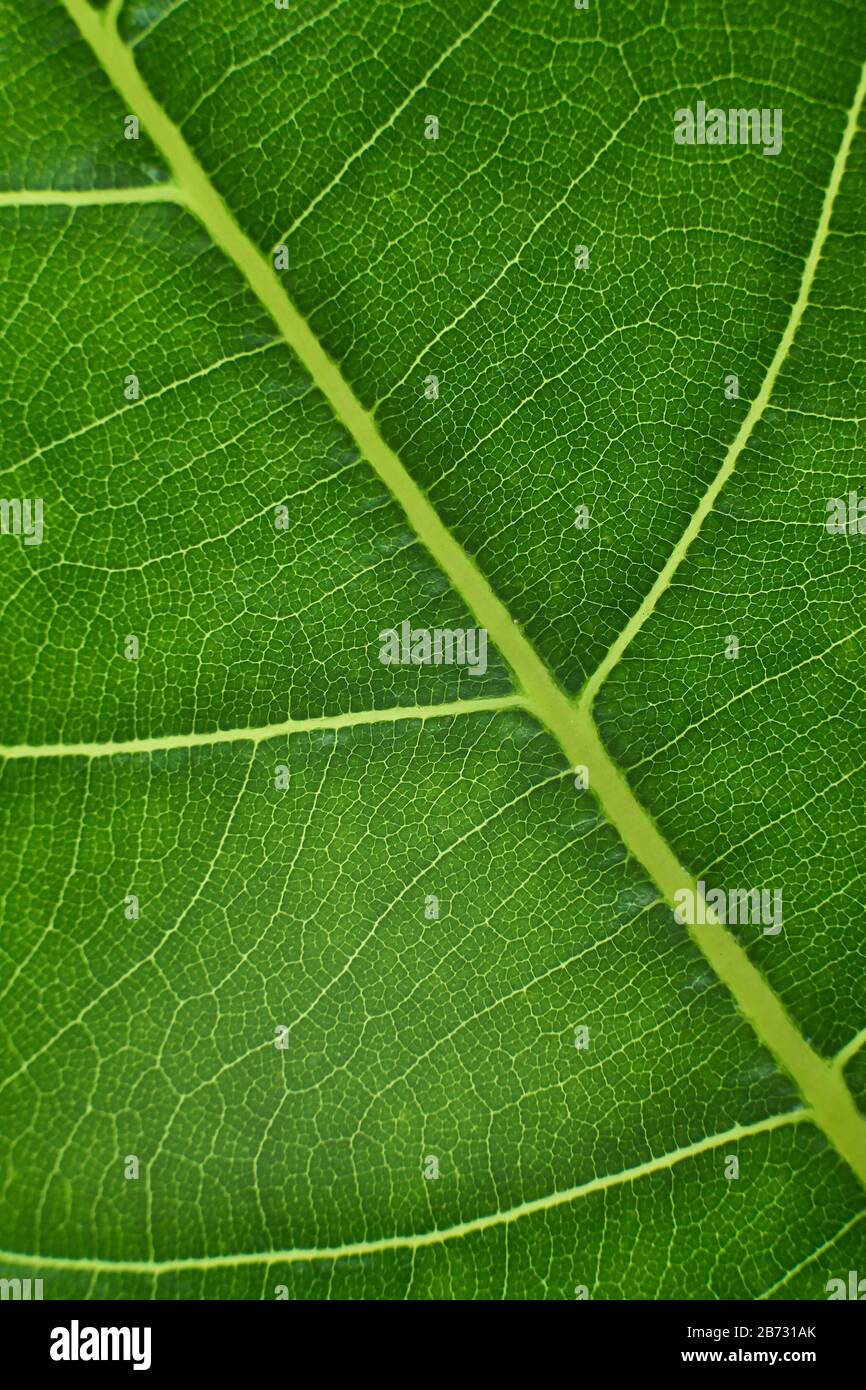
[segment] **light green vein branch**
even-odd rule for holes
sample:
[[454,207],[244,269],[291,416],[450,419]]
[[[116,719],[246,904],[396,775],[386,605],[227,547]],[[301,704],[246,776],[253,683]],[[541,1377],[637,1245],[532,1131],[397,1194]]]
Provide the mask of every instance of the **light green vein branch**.
[[186,1257],[162,1261],[109,1260],[84,1257],[58,1257],[0,1251],[0,1262],[27,1267],[64,1270],[94,1270],[105,1273],[159,1275],[196,1269],[205,1270],[226,1267],[331,1261],[404,1249],[420,1249],[509,1225],[525,1217],[544,1212],[672,1168],[679,1163],[723,1146],[812,1119],[807,1110],[800,1109],[744,1126],[737,1126],[612,1175],[604,1176],[558,1192],[530,1200],[513,1207],[437,1230],[322,1248],[300,1248],[219,1256]]
[[833,1060],[836,1067],[842,1071],[866,1043],[866,1028],[863,1028],[837,1053]]
[[76,190],[51,189],[37,190],[24,189],[0,191],[0,207],[49,206],[82,207],[124,204],[163,203],[167,202],[180,203],[184,202],[182,193],[174,184],[166,182],[131,187]]
[[864,64],[855,97],[849,112],[843,137],[836,155],[812,244],[803,269],[798,295],[792,307],[786,326],[760,388],[724,458],[721,466],[703,495],[689,522],[646,596],[587,681],[581,693],[581,705],[591,707],[601,687],[630,644],[652,614],[725,485],[735,470],[739,458],[768,404],[808,305],[818,266],[828,233],[835,201],[840,187],[866,95],[866,64]]
[[[419,488],[306,322],[288,298],[270,260],[241,229],[181,133],[153,97],[137,69],[132,54],[85,0],[62,0],[129,110],[135,113],[165,159],[192,212],[246,280],[365,457],[403,509],[413,530],[475,615],[513,671],[533,714],[550,730],[570,763],[589,767],[591,790],[632,855],[642,863],[670,905],[683,888],[696,894],[698,888],[605,751],[584,701],[578,709],[553,677],[474,562],[453,537],[423,491]],[[866,1119],[859,1115],[840,1073],[812,1050],[740,943],[709,912],[707,925],[689,929],[693,939],[772,1055],[795,1081],[816,1122],[866,1187]],[[865,71],[834,171],[798,303],[783,340],[786,352],[802,313],[866,87]],[[784,357],[781,344],[776,370]]]
[[526,708],[526,701],[519,694],[444,702],[429,706],[399,706],[302,719],[292,719],[263,726],[170,735],[120,741],[60,744],[0,746],[0,759],[12,760],[53,757],[82,757],[90,759],[99,757],[139,754],[245,741],[257,744],[271,739],[329,729],[335,730],[407,720],[421,720],[473,713],[484,713]]

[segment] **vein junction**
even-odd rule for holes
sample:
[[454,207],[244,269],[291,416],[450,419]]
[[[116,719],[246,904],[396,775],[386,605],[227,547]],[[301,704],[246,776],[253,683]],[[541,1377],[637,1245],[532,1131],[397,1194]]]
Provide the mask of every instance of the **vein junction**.
[[[270,261],[238,225],[180,131],[154,99],[117,31],[111,11],[106,19],[83,0],[61,0],[129,110],[135,112],[172,171],[174,192],[244,277],[367,460],[402,507],[416,534],[484,627],[514,673],[521,695],[515,700],[546,726],[571,764],[588,766],[591,790],[632,855],[642,863],[669,903],[684,889],[697,893],[696,881],[682,865],[605,750],[591,716],[591,701],[601,682],[653,608],[733,468],[767,402],[804,311],[829,226],[831,213],[866,92],[866,70],[861,78],[790,320],[759,394],[725,460],[653,589],[599,668],[576,707],[559,686],[488,583],[445,526],[307,324],[286,295]],[[840,1072],[810,1047],[742,948],[710,911],[707,923],[689,931],[718,977],[726,984],[762,1042],[796,1082],[813,1118],[866,1187],[866,1119],[859,1115]],[[176,744],[258,737],[255,731],[243,730],[224,734],[182,737]],[[346,717],[347,721],[419,716],[415,710]],[[136,751],[131,745],[81,746],[81,751]],[[466,701],[441,713],[467,712],[489,702]],[[300,726],[290,722],[275,731],[291,733]],[[21,757],[50,751],[44,749],[18,751]],[[275,733],[274,726],[261,732],[262,739]],[[463,1235],[473,1223],[454,1231]]]

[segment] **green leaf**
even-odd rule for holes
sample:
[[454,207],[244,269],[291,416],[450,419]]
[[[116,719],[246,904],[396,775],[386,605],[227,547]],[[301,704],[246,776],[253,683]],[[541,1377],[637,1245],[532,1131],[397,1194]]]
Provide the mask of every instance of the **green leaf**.
[[[0,748],[2,1014],[0,1274],[43,1281],[46,1298],[816,1298],[866,1261],[866,979],[863,940],[862,582],[866,536],[827,529],[828,503],[863,489],[866,18],[853,6],[792,4],[634,3],[462,0],[458,6],[185,0],[0,0],[3,505]],[[675,143],[675,112],[698,105],[783,112],[782,146]],[[487,632],[453,661],[382,661],[386,632]],[[780,922],[728,906],[780,892]],[[703,893],[712,909],[682,921],[683,895]],[[45,530],[24,524],[41,498]]]

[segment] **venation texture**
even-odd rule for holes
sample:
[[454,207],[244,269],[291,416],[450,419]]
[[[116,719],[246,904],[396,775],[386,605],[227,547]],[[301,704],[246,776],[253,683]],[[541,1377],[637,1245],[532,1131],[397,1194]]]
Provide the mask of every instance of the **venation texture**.
[[[364,1298],[824,1298],[827,1280],[866,1265],[866,1023],[863,712],[865,536],[827,535],[826,499],[865,490],[866,133],[861,130],[866,11],[842,0],[634,0],[375,3],[173,0],[0,0],[0,424],[4,497],[44,499],[42,544],[0,534],[0,1048],[0,1275],[44,1278],[47,1297]],[[670,884],[680,871],[715,887],[783,889],[784,932],[735,924],[733,959],[673,918]],[[783,149],[675,146],[673,111],[697,102],[784,110]],[[379,632],[407,620],[418,629],[489,627],[487,667],[381,664]],[[824,1083],[841,1100],[836,1123],[817,1104]]]

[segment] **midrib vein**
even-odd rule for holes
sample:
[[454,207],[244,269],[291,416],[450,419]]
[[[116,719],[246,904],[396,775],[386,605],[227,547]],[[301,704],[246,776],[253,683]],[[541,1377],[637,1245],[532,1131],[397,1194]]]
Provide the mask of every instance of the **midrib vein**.
[[[632,855],[643,865],[670,904],[680,889],[698,890],[695,880],[684,868],[603,747],[585,702],[577,709],[556,682],[477,567],[447,529],[434,508],[381,435],[375,423],[285,293],[271,263],[240,228],[180,132],[153,97],[112,24],[103,22],[84,0],[62,1],[131,113],[135,113],[168,164],[187,205],[250,286],[366,458],[403,509],[416,534],[484,627],[514,672],[531,711],[555,737],[570,763],[588,765],[592,791]],[[808,1045],[767,983],[735,940],[710,913],[707,925],[690,929],[691,937],[735,999],[763,1043],[796,1082],[817,1123],[866,1187],[866,1120],[859,1115],[842,1077]],[[865,68],[830,185],[838,187],[866,84]],[[825,199],[822,227],[808,260],[817,263],[833,203]],[[784,341],[789,344],[797,327],[792,314]],[[798,302],[808,290],[805,279]]]
[[531,1215],[551,1210],[578,1200],[671,1168],[681,1162],[726,1145],[809,1120],[808,1110],[795,1110],[745,1126],[737,1126],[614,1174],[606,1176],[505,1209],[450,1226],[415,1234],[382,1238],[330,1247],[289,1249],[218,1256],[184,1257],[161,1261],[111,1260],[86,1257],[43,1256],[36,1254],[0,1251],[0,1262],[29,1267],[92,1270],[113,1273],[165,1274],[187,1270],[279,1263],[295,1263],[336,1260],[403,1249],[416,1249],[439,1244],[509,1224]]

